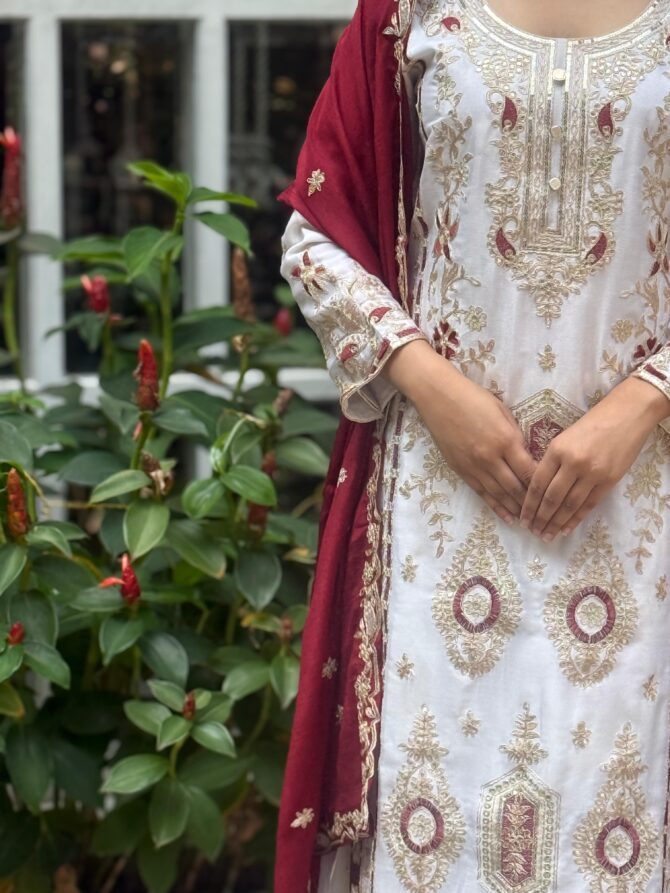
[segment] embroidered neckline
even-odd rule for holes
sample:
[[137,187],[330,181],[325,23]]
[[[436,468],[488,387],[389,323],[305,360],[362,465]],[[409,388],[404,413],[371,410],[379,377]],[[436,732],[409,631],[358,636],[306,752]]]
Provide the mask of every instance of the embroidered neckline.
[[494,26],[527,41],[545,45],[555,45],[580,46],[597,45],[615,40],[624,42],[633,33],[637,33],[647,27],[653,28],[655,24],[655,13],[662,7],[667,5],[667,0],[651,0],[641,12],[630,21],[613,31],[600,35],[588,37],[552,37],[541,35],[519,28],[500,16],[489,4],[486,0],[459,0],[464,10],[471,4],[481,13],[490,19]]

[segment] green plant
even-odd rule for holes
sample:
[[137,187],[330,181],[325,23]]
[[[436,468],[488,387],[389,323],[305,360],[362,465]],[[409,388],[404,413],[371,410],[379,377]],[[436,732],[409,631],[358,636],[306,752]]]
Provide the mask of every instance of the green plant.
[[[15,893],[48,891],[59,870],[84,892],[111,893],[123,871],[137,869],[148,891],[193,890],[203,860],[218,861],[225,872],[223,887],[232,891],[238,874],[249,861],[271,864],[276,814],[299,667],[300,639],[315,556],[320,489],[336,420],[276,383],[281,365],[323,365],[319,344],[308,331],[262,321],[257,320],[245,261],[250,249],[246,227],[232,214],[197,210],[212,199],[253,206],[249,198],[193,187],[188,176],[145,161],[129,165],[132,171],[174,203],[174,222],[169,232],[142,226],[123,237],[89,236],[64,245],[26,233],[18,220],[5,232],[11,275],[5,279],[5,337],[20,386],[0,399],[0,773],[0,877],[11,878]],[[54,385],[35,395],[23,383],[13,322],[18,254],[24,250],[42,250],[78,269],[64,281],[68,295],[86,296],[86,308],[69,319],[92,350],[100,349],[100,391],[92,401],[76,383]],[[179,265],[187,217],[218,232],[233,245],[233,303],[174,316],[181,293]],[[195,480],[188,473],[196,449],[209,455],[211,471]],[[112,291],[134,301],[136,316],[130,320],[113,311]],[[196,384],[181,390],[173,386],[173,373],[188,370]],[[244,387],[250,367],[263,373],[259,385]]]

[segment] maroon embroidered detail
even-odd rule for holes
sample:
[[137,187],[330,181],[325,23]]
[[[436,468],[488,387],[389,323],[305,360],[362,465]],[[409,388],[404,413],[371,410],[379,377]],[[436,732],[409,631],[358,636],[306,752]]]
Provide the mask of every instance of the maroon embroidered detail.
[[651,336],[645,343],[637,345],[633,355],[634,360],[640,360],[657,352],[661,347],[661,345],[657,338]]
[[548,416],[544,416],[531,424],[528,437],[528,444],[529,450],[534,459],[539,462],[544,455],[549,444],[558,434],[562,433],[564,429],[557,421]]
[[452,222],[451,219],[451,208],[447,207],[444,218],[441,222],[438,211],[436,214],[436,220],[438,231],[438,236],[435,242],[433,252],[436,257],[441,254],[451,261],[451,242],[458,233],[459,223],[458,219]]
[[655,236],[650,233],[647,240],[648,249],[655,259],[649,274],[651,278],[656,275],[662,268],[666,273],[670,271],[670,263],[667,254],[669,229],[660,223],[657,224]]
[[602,231],[596,242],[586,254],[586,261],[592,264],[594,264],[600,261],[605,253],[608,244],[608,240],[605,234]]
[[645,364],[644,367],[645,371],[663,381],[667,381],[667,375],[654,367],[653,365],[649,364]]
[[370,320],[378,321],[382,319],[391,309],[391,307],[382,305],[373,309],[369,315]]
[[507,238],[502,228],[497,231],[495,240],[497,248],[502,257],[508,260],[512,259],[517,254],[516,250],[512,244]]
[[510,131],[514,129],[517,123],[518,117],[518,111],[515,102],[509,97],[505,97],[505,101],[501,121],[503,130]]
[[432,337],[434,346],[437,352],[447,359],[451,359],[455,356],[460,343],[458,334],[451,326],[447,320],[443,320],[434,328]]
[[[620,816],[609,821],[602,828],[597,838],[595,847],[597,859],[604,869],[614,876],[618,876],[628,873],[636,864],[640,858],[641,844],[640,837],[635,827],[627,818]],[[630,841],[631,853],[627,861],[619,866],[611,861],[607,854],[607,841],[610,834],[618,829],[623,829]],[[620,849],[620,841],[617,841],[617,849]]]
[[514,793],[504,799],[502,808],[500,870],[510,889],[514,889],[535,878],[536,872],[535,844],[538,833],[537,825],[538,809],[534,802],[520,793]]
[[384,338],[380,344],[379,348],[376,354],[377,359],[381,359],[385,355],[390,345],[388,338]]
[[450,16],[443,19],[442,23],[448,31],[453,32],[460,30],[461,26],[461,22],[458,18],[453,16]]
[[[501,601],[499,592],[493,583],[482,575],[475,575],[463,583],[454,595],[453,606],[454,615],[459,624],[470,633],[478,633],[490,629],[497,621],[501,612]],[[481,620],[475,623],[467,615],[467,606],[464,611],[464,601],[467,595],[477,587],[483,587],[490,594],[490,606],[488,615]]]
[[338,359],[343,363],[357,355],[358,351],[357,346],[353,344],[347,344],[340,353]]
[[[597,643],[608,636],[614,627],[616,616],[616,611],[614,603],[608,592],[599,586],[591,585],[576,592],[570,600],[566,608],[566,621],[573,634],[582,642],[589,644]],[[593,631],[586,630],[580,622],[579,615],[579,609],[586,600],[595,599],[604,607],[604,616],[600,628]]]
[[665,40],[666,46],[670,46],[670,35],[669,33],[666,37],[666,42]]
[[397,333],[397,337],[401,338],[402,337],[412,334],[422,334],[420,329],[414,325],[410,327],[406,328]]
[[601,109],[598,115],[597,122],[598,128],[603,136],[609,137],[613,134],[614,126],[612,115],[611,103],[607,102]]
[[[435,851],[444,839],[444,819],[436,805],[426,797],[419,796],[409,801],[402,811],[400,819],[400,827],[403,840],[409,849],[416,854],[424,854]],[[425,836],[425,824],[428,819],[427,812],[432,819],[434,826],[431,838],[424,843],[419,843],[412,838],[412,819],[418,815],[417,825],[421,827],[422,837]]]

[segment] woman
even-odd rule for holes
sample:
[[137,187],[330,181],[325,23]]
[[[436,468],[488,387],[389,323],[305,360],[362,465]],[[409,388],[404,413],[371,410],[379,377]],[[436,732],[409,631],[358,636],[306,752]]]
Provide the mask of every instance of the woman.
[[338,46],[330,79],[315,107],[293,185],[280,197],[295,209],[284,234],[282,270],[307,320],[320,339],[343,411],[326,487],[320,545],[278,832],[276,888],[279,893],[439,893],[578,891],[633,893],[670,890],[669,805],[670,693],[667,527],[670,498],[670,266],[667,251],[670,199],[670,0],[569,0],[554,6],[523,0],[362,0]]

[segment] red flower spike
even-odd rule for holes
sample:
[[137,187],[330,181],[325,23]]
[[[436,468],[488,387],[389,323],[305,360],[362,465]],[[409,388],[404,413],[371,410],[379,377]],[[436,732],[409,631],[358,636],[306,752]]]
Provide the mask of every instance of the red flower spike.
[[108,281],[105,276],[101,275],[96,276],[92,279],[87,275],[83,275],[80,280],[82,285],[88,296],[87,306],[89,310],[98,314],[107,314],[110,310],[110,298]]
[[252,502],[248,502],[247,509],[247,522],[249,526],[256,534],[260,536],[265,532],[269,510],[269,507]]
[[133,604],[141,597],[141,588],[138,580],[133,568],[128,554],[125,552],[121,559],[121,577],[107,577],[98,585],[102,588],[108,588],[115,585],[120,585],[121,589],[121,595],[128,604]]
[[461,27],[461,23],[459,19],[452,16],[450,16],[443,19],[442,23],[446,29],[452,33],[458,31]]
[[505,101],[501,119],[502,130],[509,131],[514,129],[518,120],[518,110],[514,101],[509,97],[505,97]]
[[614,124],[611,109],[611,103],[607,102],[601,109],[598,115],[597,121],[598,129],[603,136],[610,137],[614,131]]
[[293,328],[293,319],[289,308],[281,307],[277,312],[274,318],[273,323],[274,328],[283,336],[285,337],[290,334]]
[[588,252],[586,256],[586,261],[592,264],[594,264],[600,261],[605,253],[608,245],[608,241],[606,235],[602,232],[596,242]]
[[182,711],[182,716],[188,720],[192,720],[194,718],[196,711],[196,701],[194,692],[190,692],[186,694]]
[[13,539],[22,538],[28,531],[30,526],[23,483],[20,474],[14,467],[8,471],[6,487],[7,491],[7,531]]
[[24,641],[25,631],[23,624],[20,622],[14,622],[12,625],[6,638],[7,644],[12,645],[19,645]]
[[154,411],[160,406],[157,364],[152,346],[146,339],[142,339],[139,346],[138,356],[139,362],[134,374],[139,383],[136,394],[136,403],[141,411]]
[[495,240],[497,249],[505,260],[511,260],[516,254],[516,250],[512,244],[507,238],[502,228],[500,228],[497,232]]
[[262,460],[261,469],[262,471],[270,476],[274,474],[277,468],[276,454],[274,450],[272,450],[265,453]]
[[2,185],[0,192],[0,216],[3,221],[5,229],[10,230],[19,226],[22,220],[23,208],[21,189],[21,139],[11,127],[7,127],[0,135],[0,146],[4,146],[5,152]]

